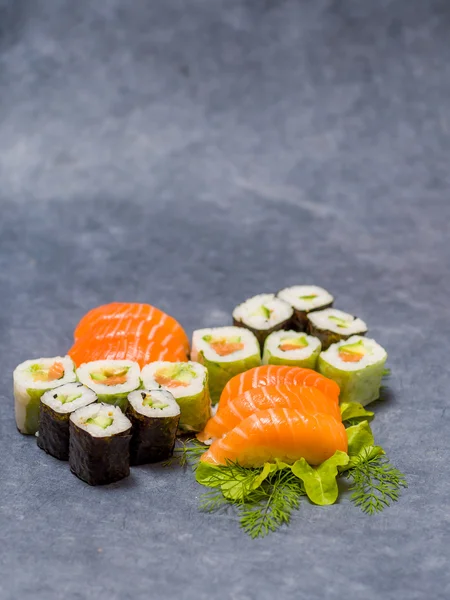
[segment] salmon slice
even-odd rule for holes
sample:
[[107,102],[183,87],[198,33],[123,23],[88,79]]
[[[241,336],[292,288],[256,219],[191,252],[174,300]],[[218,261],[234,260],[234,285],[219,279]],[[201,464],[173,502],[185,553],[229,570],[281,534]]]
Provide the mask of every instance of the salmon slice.
[[60,379],[64,376],[64,365],[58,361],[52,364],[47,372],[45,369],[39,372],[39,371],[33,374],[33,381],[42,381],[46,382],[53,381]]
[[130,303],[112,303],[97,307],[88,312],[80,321],[77,326],[74,333],[75,340],[96,332],[97,328],[104,332],[108,329],[113,332],[123,330],[129,333],[134,333],[141,323],[147,321],[158,324],[169,332],[177,333],[185,346],[187,353],[189,350],[189,341],[186,334],[180,324],[172,317],[160,310],[148,304]]
[[297,387],[286,385],[264,386],[248,390],[241,395],[228,401],[225,405],[219,404],[219,408],[215,416],[208,421],[204,431],[197,436],[200,441],[204,441],[214,438],[219,438],[238,425],[245,419],[260,410],[266,410],[272,408],[284,407],[298,410],[303,413],[312,415],[323,413],[331,415],[338,421],[342,421],[338,401],[331,398],[316,388],[304,386]]
[[177,362],[184,362],[188,360],[183,344],[174,338],[168,340],[164,338],[164,343],[156,341],[150,341],[131,335],[114,338],[108,337],[103,339],[91,338],[83,338],[77,341],[68,352],[77,367],[84,363],[99,360],[132,360],[138,363],[142,367],[152,361],[163,360]]
[[212,443],[208,451],[202,455],[201,461],[224,466],[229,461],[236,462],[245,467],[257,467],[276,459],[290,464],[303,457],[310,465],[317,465],[329,458],[338,450],[347,452],[347,438],[344,426],[331,415],[322,413],[307,415],[296,409],[278,407],[259,411],[243,420],[240,424],[223,436]]
[[222,392],[219,404],[227,404],[230,398],[236,397],[250,389],[270,385],[284,384],[289,385],[314,387],[321,390],[325,394],[330,397],[337,400],[340,392],[339,387],[335,382],[310,369],[281,365],[262,365],[249,370],[236,376],[229,380]]

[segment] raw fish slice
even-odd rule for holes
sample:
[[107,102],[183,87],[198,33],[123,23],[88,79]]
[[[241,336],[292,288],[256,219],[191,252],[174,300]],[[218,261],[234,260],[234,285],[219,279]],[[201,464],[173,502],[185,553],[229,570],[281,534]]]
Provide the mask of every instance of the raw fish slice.
[[179,323],[172,317],[157,308],[147,304],[127,303],[111,303],[111,304],[100,306],[89,311],[80,321],[75,329],[74,336],[76,340],[86,335],[90,335],[99,328],[104,332],[110,327],[112,331],[122,329],[131,333],[131,326],[127,323],[131,321],[135,323],[136,328],[140,322],[150,321],[156,325],[157,323],[171,331],[177,331],[185,346],[187,351],[189,350],[189,342],[185,332]]
[[236,462],[245,467],[256,467],[277,459],[290,464],[303,457],[310,465],[317,465],[329,458],[338,450],[347,452],[347,438],[344,426],[332,416],[322,413],[315,415],[305,415],[300,410],[285,408],[274,408],[276,409],[261,410],[247,418],[221,438],[214,441],[207,452],[202,455],[201,460],[212,464],[225,465],[229,461]]
[[241,395],[228,401],[225,405],[219,404],[219,408],[215,416],[209,420],[203,432],[197,436],[202,442],[212,438],[219,438],[238,425],[246,418],[260,410],[282,407],[296,409],[305,414],[312,414],[325,413],[333,416],[336,420],[341,421],[341,415],[337,400],[332,399],[316,388],[304,386],[299,387],[285,385],[265,386],[248,390]]
[[84,338],[76,342],[69,351],[69,355],[77,366],[86,362],[91,362],[95,360],[132,360],[138,363],[142,367],[146,364],[157,360],[178,361],[187,361],[187,357],[182,343],[175,338],[171,338],[163,343],[156,341],[150,341],[134,336],[122,336],[124,337],[99,339],[93,338],[88,339]]
[[329,397],[337,400],[339,395],[339,386],[333,381],[325,377],[310,369],[280,365],[262,365],[249,370],[234,377],[227,383],[221,395],[220,404],[226,404],[230,398],[236,397],[250,389],[268,385],[275,385],[279,384],[314,387],[319,389]]

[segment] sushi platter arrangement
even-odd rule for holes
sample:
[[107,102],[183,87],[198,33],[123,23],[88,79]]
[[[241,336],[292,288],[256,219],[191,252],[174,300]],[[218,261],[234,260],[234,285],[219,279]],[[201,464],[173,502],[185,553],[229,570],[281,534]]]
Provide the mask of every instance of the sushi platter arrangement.
[[210,489],[203,495],[201,508],[210,512],[230,504],[236,506],[243,529],[253,537],[262,536],[287,523],[303,496],[316,505],[334,504],[339,496],[338,477],[346,477],[350,481],[351,499],[367,513],[377,512],[399,498],[400,488],[406,486],[405,477],[387,461],[383,448],[376,446],[369,423],[375,414],[364,407],[379,397],[388,353],[374,340],[365,336],[368,329],[363,320],[333,307],[334,297],[321,287],[299,285],[248,299],[232,311],[233,325],[195,330],[190,343],[181,325],[172,317],[149,304],[113,303],[90,310],[75,327],[73,344],[66,356],[25,360],[13,373],[16,423],[20,433],[37,437],[37,446],[59,460],[68,461],[71,472],[90,485],[112,484],[130,475],[130,466],[163,462],[168,465],[192,463],[198,483]]

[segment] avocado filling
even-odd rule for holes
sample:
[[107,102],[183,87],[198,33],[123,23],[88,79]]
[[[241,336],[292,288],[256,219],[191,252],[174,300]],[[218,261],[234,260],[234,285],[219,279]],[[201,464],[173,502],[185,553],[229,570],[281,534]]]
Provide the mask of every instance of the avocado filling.
[[168,387],[186,387],[190,385],[192,381],[197,375],[194,368],[191,365],[183,363],[178,364],[174,363],[175,364],[159,369],[154,375],[154,379],[159,384]]
[[366,349],[362,340],[361,340],[352,344],[347,344],[339,347],[339,357],[345,362],[351,362],[355,363],[358,362],[367,354],[368,350]]
[[265,318],[266,320],[270,319],[271,315],[273,311],[262,304],[255,312],[253,312],[251,316],[260,316]]
[[220,338],[215,338],[210,335],[203,336],[203,340],[208,343],[211,347],[218,355],[222,357],[230,355],[240,350],[244,349],[244,343],[241,342],[241,336],[234,336],[227,338],[224,337]]
[[130,367],[103,367],[105,368],[90,373],[90,378],[95,382],[104,385],[112,386],[119,385],[126,383],[127,379],[126,377]]
[[166,404],[158,400],[153,399],[151,395],[144,392],[142,392],[141,395],[143,400],[142,404],[143,406],[147,406],[153,408],[163,409],[169,407],[169,404]]
[[283,338],[280,343],[278,347],[281,351],[285,352],[294,350],[298,350],[306,347],[309,345],[307,341],[305,335],[297,338]]
[[30,366],[29,371],[31,374],[34,381],[40,381],[44,382],[57,380],[64,377],[64,365],[60,362],[56,362],[49,367],[44,367],[43,365],[35,364]]
[[336,323],[339,328],[346,328],[348,327],[350,323],[344,319],[331,315],[333,316],[329,316],[328,318]]
[[72,402],[82,397],[82,393],[77,394],[68,395],[60,394],[56,394],[52,397],[56,399],[63,405]]
[[97,416],[90,418],[86,420],[86,423],[89,424],[95,425],[103,429],[105,429],[110,426],[112,425],[114,420],[112,416],[108,416],[113,413],[108,413],[108,415],[106,415],[98,414]]

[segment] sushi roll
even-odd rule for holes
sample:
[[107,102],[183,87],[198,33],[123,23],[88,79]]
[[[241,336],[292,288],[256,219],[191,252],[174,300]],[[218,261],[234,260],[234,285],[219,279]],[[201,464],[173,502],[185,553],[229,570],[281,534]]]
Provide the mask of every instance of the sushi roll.
[[324,309],[332,306],[334,299],[330,293],[321,287],[308,285],[299,285],[286,288],[278,292],[277,296],[292,306],[294,310],[294,324],[297,329],[301,331],[305,331],[307,326],[307,317],[310,312]]
[[42,358],[26,361],[17,366],[13,374],[16,425],[19,431],[23,434],[33,435],[38,431],[39,425],[40,397],[46,392],[63,384],[76,381],[76,376],[73,362],[69,356],[64,357]]
[[173,453],[178,425],[180,418],[180,408],[171,393],[166,390],[137,390],[129,394],[128,401],[127,415],[132,423],[132,438],[130,444],[130,465],[138,465],[152,463],[168,459]]
[[318,364],[318,371],[326,377],[335,381],[340,386],[340,402],[357,402],[365,406],[379,397],[381,383],[384,367],[387,357],[386,351],[372,339],[359,336],[353,336],[346,340],[333,344],[324,352],[319,355]]
[[91,485],[101,485],[116,482],[128,476],[130,472],[130,455],[129,451],[132,424],[119,408],[106,403],[96,403],[79,409],[71,414],[69,423],[70,431],[69,458],[70,470],[80,479]]
[[118,406],[125,412],[128,403],[127,398],[128,394],[140,387],[140,370],[139,365],[135,362],[127,360],[99,360],[82,364],[77,370],[77,374],[79,381],[90,388],[97,394],[99,401]]
[[345,340],[354,335],[364,335],[367,331],[366,323],[361,319],[337,309],[330,308],[324,310],[310,313],[307,318],[308,322],[307,331],[311,335],[319,338],[322,344],[322,348],[325,350],[332,344],[340,341]]
[[40,414],[39,431],[37,439],[37,443],[40,448],[49,454],[60,460],[68,460],[69,456],[69,418],[71,413],[78,409],[89,405],[97,401],[97,395],[90,389],[80,383],[68,383],[48,391],[41,396],[40,403]]
[[210,395],[212,403],[215,404],[219,401],[221,393],[227,382],[236,375],[261,364],[260,348],[258,341],[253,333],[247,329],[238,327],[229,326],[196,330],[193,334],[191,358],[205,366],[208,370]]
[[141,377],[145,388],[150,389],[167,389],[174,397],[181,409],[181,415],[179,423],[179,432],[197,432],[202,430],[210,417],[211,405],[208,384],[208,371],[205,366],[196,362],[174,362],[159,361],[148,364],[143,368]]
[[287,328],[291,321],[293,316],[293,309],[288,303],[272,294],[260,294],[249,299],[236,307],[233,311],[233,325],[240,327],[245,327],[255,334],[259,342],[262,350],[264,342],[268,335],[274,331]]
[[301,367],[315,369],[318,357],[321,350],[321,343],[319,339],[301,332],[291,330],[274,332],[268,336],[265,342],[263,356],[263,364],[269,364],[288,365]]

